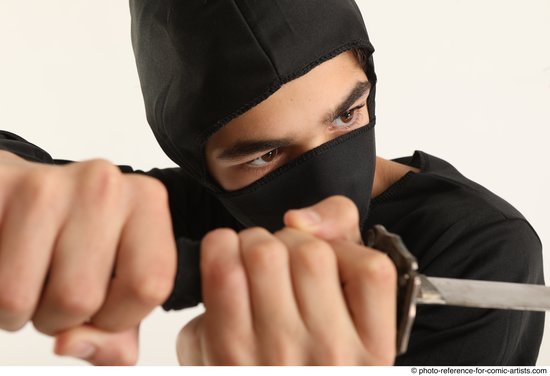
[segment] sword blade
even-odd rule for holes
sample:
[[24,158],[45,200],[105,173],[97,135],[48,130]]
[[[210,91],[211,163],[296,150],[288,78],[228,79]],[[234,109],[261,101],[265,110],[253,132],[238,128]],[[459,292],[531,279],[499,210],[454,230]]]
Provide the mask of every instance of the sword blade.
[[429,277],[420,274],[421,287],[416,299],[416,304],[437,304],[467,307],[519,310],[540,311],[550,310],[550,287],[539,285],[475,280]]

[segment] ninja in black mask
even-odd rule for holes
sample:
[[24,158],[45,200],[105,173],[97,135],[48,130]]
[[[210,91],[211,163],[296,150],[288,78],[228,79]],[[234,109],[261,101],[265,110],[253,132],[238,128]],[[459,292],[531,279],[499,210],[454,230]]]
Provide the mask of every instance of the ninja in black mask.
[[[231,226],[238,229],[257,226],[276,232],[284,226],[283,217],[288,210],[310,206],[332,196],[341,195],[351,199],[359,211],[359,228],[364,231],[374,182],[378,192],[415,168],[380,159],[377,166],[379,178],[375,180],[376,155],[374,138],[376,77],[372,56],[374,49],[369,40],[362,17],[354,1],[321,0],[303,2],[281,1],[259,2],[255,1],[169,2],[132,1],[133,44],[150,125],[164,150],[190,178],[217,199],[237,223]],[[189,252],[179,257],[194,257],[187,262],[187,283],[180,283],[180,292],[187,296],[188,302],[179,301],[178,308],[196,304],[198,300],[197,252]],[[206,208],[193,215],[211,218],[213,214]],[[320,24],[332,31],[320,33]]]
[[[374,118],[375,76],[370,43],[359,10],[352,0],[302,2],[272,1],[263,3],[255,1],[173,2],[133,2],[133,41],[150,123],[160,143],[169,156],[199,182],[214,194],[243,226],[261,226],[273,231],[283,227],[283,215],[286,210],[313,204],[332,195],[346,195],[358,206],[362,222],[366,219],[375,169]],[[351,49],[362,59],[355,67],[348,63],[345,72],[321,71],[300,86],[290,83],[325,62]],[[319,90],[317,83],[328,78],[332,81]]]
[[[352,200],[359,212],[358,226],[362,234],[371,226],[378,223],[401,235],[428,274],[452,276],[465,277],[478,276],[480,265],[456,267],[465,251],[462,244],[472,240],[459,223],[472,223],[471,214],[482,212],[486,229],[478,234],[485,247],[476,247],[478,257],[501,246],[489,245],[492,240],[505,238],[512,231],[529,233],[530,267],[517,271],[517,280],[541,283],[540,252],[533,229],[510,228],[493,220],[494,203],[509,218],[522,218],[520,214],[505,202],[465,178],[447,163],[419,151],[411,158],[389,161],[376,157],[374,140],[376,79],[372,56],[374,52],[357,5],[352,0],[194,1],[137,1],[131,1],[133,41],[149,122],[163,150],[181,167],[188,185],[197,184],[199,190],[223,206],[217,206],[206,199],[193,215],[204,216],[205,227],[229,226],[236,230],[257,225],[274,232],[289,223],[283,220],[286,210],[312,205],[334,195],[343,195]],[[541,315],[529,313],[510,324],[501,313],[492,313],[495,321],[490,325],[479,323],[485,312],[420,307],[408,353],[398,359],[398,364],[530,364],[536,357],[537,345],[525,345],[540,343]],[[523,338],[508,350],[510,355],[496,361],[496,355],[475,356],[476,350],[466,355],[456,347],[480,337],[452,334],[453,328],[474,324],[481,327],[479,336],[493,337],[504,325]],[[164,308],[182,307],[196,302],[198,252],[182,252],[181,248],[192,249],[193,245],[180,241],[180,266],[175,294]],[[483,275],[489,279],[510,279],[497,275],[505,258],[496,258]],[[426,342],[443,350],[440,356],[426,350]],[[226,219],[218,221],[211,219],[218,213],[226,212]]]
[[[375,174],[376,159],[374,138],[376,77],[372,57],[373,51],[359,9],[353,1],[313,1],[184,1],[168,2],[132,1],[133,43],[149,121],[159,142],[165,151],[203,190],[217,199],[237,223],[237,229],[259,226],[272,232],[284,228],[284,215],[288,210],[310,206],[336,195],[348,197],[358,209],[359,219],[354,227],[361,228],[366,221]],[[193,268],[198,262],[188,245],[186,252],[180,256],[179,295],[189,297],[186,305],[195,303],[191,289],[199,278]],[[376,180],[379,186],[388,183],[389,171],[393,182],[414,168],[383,160],[377,168],[386,171],[385,178]],[[212,212],[206,207],[194,215],[212,217]],[[203,247],[211,247],[211,241],[203,241]],[[324,30],[335,30],[321,33],[320,23]]]
[[[198,304],[204,296],[206,312],[187,325],[177,344],[181,362],[188,364],[364,364],[433,365],[533,365],[536,361],[545,316],[536,313],[496,311],[443,307],[419,307],[407,353],[395,359],[395,276],[388,258],[361,245],[361,233],[377,223],[400,235],[418,260],[421,272],[436,276],[543,283],[540,241],[523,216],[506,202],[460,174],[449,163],[422,152],[392,161],[376,157],[374,139],[376,78],[372,57],[373,51],[359,9],[353,0],[131,0],[132,38],[149,123],[163,150],[182,168],[154,170],[145,173],[163,182],[169,195],[174,235],[178,246],[178,267],[174,290],[164,309],[179,309]],[[135,355],[135,331],[130,332],[130,339],[93,332],[98,328],[78,328],[65,334],[65,344],[84,339],[92,343],[95,356],[86,358],[96,364],[110,364],[117,356],[116,345]],[[13,134],[0,133],[0,147],[37,162],[56,163],[48,154]],[[309,223],[331,224],[332,237],[311,231],[300,220],[308,213]],[[116,267],[132,269],[140,255],[127,255]],[[159,274],[156,262],[139,265]],[[79,259],[83,268],[96,264],[86,263],[88,253]],[[66,349],[60,352],[85,357]],[[155,248],[154,259],[164,250]],[[104,252],[111,261],[116,253]],[[128,310],[117,315],[123,321]],[[108,285],[109,279],[96,284]]]

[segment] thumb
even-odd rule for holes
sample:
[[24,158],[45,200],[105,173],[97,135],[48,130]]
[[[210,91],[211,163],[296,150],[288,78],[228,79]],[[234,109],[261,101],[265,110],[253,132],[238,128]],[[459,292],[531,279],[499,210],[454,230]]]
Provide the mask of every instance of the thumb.
[[95,365],[128,366],[135,365],[138,357],[139,326],[131,329],[116,333],[101,330],[91,325],[82,325],[82,326],[68,330],[56,336],[54,352],[59,355],[76,357],[87,361]]
[[307,232],[320,238],[327,241],[340,240],[345,240],[363,244],[359,226],[359,214],[356,206],[349,198],[342,196],[332,196],[312,206],[303,209],[291,210],[285,213],[284,222],[286,226]]

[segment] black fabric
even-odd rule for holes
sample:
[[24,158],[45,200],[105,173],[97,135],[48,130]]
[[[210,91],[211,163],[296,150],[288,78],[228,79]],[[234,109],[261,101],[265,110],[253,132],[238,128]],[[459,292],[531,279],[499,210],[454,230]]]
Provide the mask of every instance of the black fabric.
[[238,221],[247,227],[261,226],[275,232],[283,227],[283,215],[289,208],[298,208],[312,205],[332,195],[345,195],[357,204],[362,224],[367,218],[369,203],[375,168],[374,119],[370,124],[348,133],[305,153],[294,161],[290,162],[247,187],[238,191],[228,192],[219,195],[220,200]]
[[18,135],[4,130],[0,130],[0,150],[9,151],[28,161],[43,163],[52,164],[55,162],[48,153],[39,147],[27,141]]
[[[447,162],[421,152],[416,152],[412,158],[404,158],[397,161],[422,169],[421,173],[409,173],[384,193],[372,200],[370,214],[366,227],[381,223],[390,231],[400,235],[409,249],[418,259],[420,272],[432,276],[544,284],[541,242],[534,230],[520,213],[506,202],[481,186],[467,179]],[[397,359],[396,365],[535,365],[544,328],[544,313],[435,306],[418,306],[408,352]]]
[[[282,214],[290,208],[308,205],[332,195],[343,195],[353,200],[360,209],[362,221],[366,218],[375,165],[374,131],[375,107],[374,103],[376,80],[372,55],[374,49],[370,43],[360,11],[353,0],[312,0],[306,1],[282,0],[260,1],[255,0],[171,1],[131,0],[132,26],[132,40],[149,123],[166,153],[193,178],[218,197],[232,215],[244,226],[260,226],[277,231],[282,225]],[[350,49],[362,50],[366,59],[363,66],[372,88],[367,99],[370,123],[367,131],[352,132],[358,137],[343,136],[306,154],[237,192],[225,192],[206,170],[204,146],[209,137],[228,122],[267,98],[285,83],[299,77],[323,62]]]
[[[306,73],[319,64],[350,48],[361,48],[367,57],[365,72],[373,86],[368,101],[370,119],[375,119],[374,103],[376,78],[372,58],[373,51],[357,6],[350,0],[272,0],[268,1],[248,0],[134,0],[129,3],[132,14],[132,39],[149,123],[162,148],[182,169],[151,170],[147,174],[161,180],[168,189],[178,252],[178,268],[174,290],[163,307],[168,310],[193,306],[201,302],[200,263],[200,238],[216,227],[230,227],[240,231],[245,225],[262,224],[275,229],[281,211],[292,206],[303,206],[313,203],[297,195],[295,202],[284,197],[287,182],[273,178],[283,170],[287,179],[302,172],[303,161],[277,171],[237,193],[224,193],[205,171],[204,144],[209,136],[227,122],[265,99],[283,84]],[[374,157],[373,133],[358,131],[326,154],[311,151],[313,166],[325,165],[328,170],[312,169],[306,181],[329,190],[311,190],[315,201],[333,193],[329,178],[355,170],[358,175],[344,189],[359,206],[367,221],[363,230],[377,223],[400,235],[419,262],[421,272],[434,276],[543,283],[541,245],[534,231],[520,214],[504,201],[462,176],[448,163],[420,152],[400,162],[421,167],[422,173],[408,175],[370,203],[370,213],[366,218],[372,171],[369,156]],[[418,308],[408,353],[397,359],[397,365],[531,365],[535,363],[543,331],[544,315],[537,313],[427,306]],[[31,161],[58,164],[67,162],[52,159],[48,153],[9,132],[1,132],[0,147]],[[275,191],[280,192],[267,221],[250,212],[252,198],[257,201]],[[368,136],[363,143],[367,152],[362,158],[345,158],[348,153],[359,149],[350,146],[362,136]],[[339,170],[322,158],[331,154],[345,169]],[[257,186],[263,186],[259,196],[251,196]],[[132,172],[129,166],[121,166],[123,172]],[[364,186],[364,193],[356,190],[357,185]]]
[[374,49],[370,43],[360,11],[353,0],[310,0],[306,1],[284,0],[259,1],[255,0],[217,0],[213,1],[195,0],[178,1],[164,0],[130,0],[132,18],[132,39],[148,120],[161,146],[170,158],[200,182],[215,192],[221,191],[206,171],[203,148],[207,138],[229,121],[264,100],[284,84],[304,74],[321,63],[347,50],[354,48],[363,50],[367,59],[365,71],[373,87],[369,100],[370,119],[374,119],[374,98],[376,78],[372,57]]
[[[420,173],[409,173],[387,190],[372,200],[365,230],[376,224],[382,224],[389,230],[400,235],[409,249],[418,260],[421,273],[433,276],[544,284],[541,243],[536,233],[522,215],[504,200],[463,176],[449,163],[418,150],[413,157],[399,159],[398,162],[420,168]],[[544,329],[544,313],[434,306],[419,306],[407,354],[397,357],[396,365],[535,365]],[[228,215],[213,196],[203,194],[194,203],[196,210],[189,213],[189,198],[177,193],[189,188],[193,180],[181,180],[186,176],[175,168],[161,178],[167,184],[172,184],[170,190],[176,198],[171,201],[173,215],[187,219],[182,222],[193,223],[195,212],[206,231],[211,228],[204,219],[211,215],[219,220],[218,225],[240,229],[237,223],[224,222]],[[165,305],[165,308],[186,307],[192,301],[200,300],[200,291],[180,285],[180,296],[176,290],[171,301],[174,306]],[[194,249],[179,253],[186,257],[199,252],[197,243]],[[194,267],[180,264],[179,273]],[[200,230],[193,235],[200,237]],[[204,210],[215,210],[211,214]]]
[[[396,160],[401,163],[420,168],[421,173],[409,173],[387,190],[372,200],[368,219],[364,228],[379,224],[400,235],[411,252],[417,257],[421,272],[431,276],[465,278],[544,284],[541,243],[536,233],[522,215],[508,203],[479,185],[462,176],[453,166],[442,160],[417,150],[413,156]],[[535,365],[543,333],[544,313],[432,306],[419,306],[407,353],[397,358],[396,365]],[[218,227],[229,227],[240,231],[241,226],[215,197],[179,168],[150,170],[146,174],[162,181],[169,191],[170,205],[178,248],[178,269],[175,289],[163,308],[169,310],[194,306],[201,301],[199,270],[199,240],[209,231]],[[22,156],[42,156],[33,161],[48,163],[55,162],[46,152],[10,133],[0,131],[0,150],[7,150]],[[131,168],[123,166],[123,171],[130,172]]]
[[[521,215],[504,201],[461,175],[448,163],[420,152],[400,162],[421,167],[422,173],[409,174],[371,202],[368,216],[374,157],[374,135],[372,126],[351,133],[308,153],[239,192],[225,193],[206,171],[204,147],[207,138],[229,121],[267,98],[285,83],[299,77],[323,62],[347,50],[360,48],[367,58],[364,68],[372,87],[368,100],[369,117],[374,124],[376,80],[372,56],[373,51],[358,7],[353,0],[131,0],[132,39],[148,120],[161,147],[182,169],[151,170],[147,174],[161,180],[168,189],[178,251],[178,269],[175,288],[164,309],[178,309],[196,305],[201,301],[199,265],[200,259],[200,240],[208,231],[218,227],[230,227],[239,230],[246,226],[262,224],[272,229],[280,225],[280,215],[285,209],[305,206],[334,193],[346,194],[360,207],[365,230],[377,223],[400,235],[418,260],[422,272],[428,275],[535,283],[543,283],[540,239]],[[542,334],[544,315],[536,313],[441,307],[419,307],[408,352],[397,360],[397,364],[464,365],[530,365],[535,363]],[[46,163],[68,163],[53,159],[43,150],[8,132],[0,134],[0,149],[10,150],[29,160]],[[288,184],[305,183],[292,199]],[[268,210],[257,211],[256,204],[263,199],[271,201]],[[332,184],[335,178],[348,182],[335,191]],[[129,166],[120,166],[123,172],[133,172]],[[304,197],[305,192],[311,192],[311,200]],[[296,175],[301,179],[288,183]]]

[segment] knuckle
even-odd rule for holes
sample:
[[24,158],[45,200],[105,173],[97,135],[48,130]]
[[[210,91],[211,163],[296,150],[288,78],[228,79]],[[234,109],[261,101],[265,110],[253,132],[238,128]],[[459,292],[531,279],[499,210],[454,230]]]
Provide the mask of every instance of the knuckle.
[[397,272],[395,266],[388,256],[381,252],[376,252],[362,259],[357,266],[359,275],[365,280],[371,283],[382,284],[384,285],[395,281],[397,277]]
[[152,203],[166,203],[168,200],[168,193],[166,188],[162,182],[154,178],[146,176],[135,176],[136,182],[136,187],[140,195],[145,198],[150,199]]
[[168,218],[170,217],[169,196],[167,189],[159,180],[146,176],[131,176],[127,181],[129,183],[127,186],[131,193],[131,201],[134,206],[134,210],[138,208],[142,211],[148,213],[153,216]]
[[215,264],[219,259],[218,255],[222,252],[226,252],[228,247],[232,247],[232,245],[238,244],[238,235],[234,230],[226,228],[221,228],[208,232],[203,238],[201,242],[201,264],[205,269],[209,269],[211,264]]
[[[99,355],[93,356],[85,360],[96,366],[135,366],[138,360],[138,350],[134,344],[130,344],[122,345],[118,344],[116,338],[115,339],[108,341],[103,345],[104,349],[101,350]],[[117,336],[117,333],[111,333],[112,336]]]
[[20,329],[28,319],[32,312],[36,301],[28,294],[23,293],[15,289],[4,289],[0,294],[0,325],[7,330],[12,330],[14,331]]
[[273,269],[274,267],[278,267],[286,264],[287,258],[287,251],[285,246],[281,243],[273,238],[274,239],[268,239],[262,240],[250,246],[243,250],[243,255],[248,265],[256,269],[265,270]]
[[311,239],[306,241],[298,246],[295,251],[300,266],[307,272],[315,276],[324,276],[328,270],[336,265],[336,257],[332,249],[327,242],[317,239]]
[[335,195],[327,199],[336,207],[340,207],[343,212],[347,213],[350,217],[359,219],[358,209],[355,203],[349,198],[345,196],[339,195]]
[[209,287],[209,288],[232,291],[238,290],[243,287],[243,283],[245,282],[243,269],[238,265],[234,263],[227,263],[221,260],[219,261],[213,261],[205,268],[203,268],[202,275],[202,279],[208,283],[204,285]]
[[259,236],[270,236],[271,234],[269,231],[264,228],[255,226],[257,227],[251,227],[243,230],[238,234],[242,237]]
[[[138,359],[138,355],[136,350],[132,348],[127,348],[124,346],[118,346],[113,349],[112,355],[115,360],[116,358],[116,366],[132,366],[136,364]],[[106,364],[109,365],[111,364]]]
[[109,161],[104,159],[92,159],[84,162],[80,162],[82,167],[83,167],[85,172],[93,175],[94,176],[101,176],[105,174],[109,174],[114,173],[120,170]]
[[238,366],[244,364],[243,356],[241,347],[239,346],[230,345],[230,341],[227,341],[218,349],[220,358],[221,364],[227,366]]
[[31,309],[32,305],[29,299],[24,295],[16,293],[11,292],[7,289],[0,294],[0,309],[5,312],[12,313],[16,314],[26,312]]
[[349,230],[353,229],[358,228],[360,218],[359,217],[359,212],[357,207],[353,201],[348,198],[344,196],[337,196],[336,200],[338,205],[341,209],[341,222],[345,224],[348,229]]
[[19,320],[15,321],[11,321],[7,323],[0,322],[0,328],[1,328],[6,331],[11,332],[15,332],[20,330],[24,328],[28,320]]
[[121,189],[122,174],[118,168],[106,160],[98,159],[82,163],[82,172],[84,179],[84,192],[91,196],[94,201],[100,198],[100,200],[113,198],[113,196],[118,197]]
[[127,287],[130,292],[130,295],[139,302],[147,306],[153,307],[162,303],[167,299],[172,289],[173,284],[173,280],[164,276],[160,273],[147,273],[147,275],[135,275],[133,279],[129,281]]
[[32,322],[34,329],[39,332],[48,336],[53,336],[57,335],[60,331],[56,328],[53,328],[48,321],[42,320],[35,317],[33,317]]
[[22,183],[23,184],[22,191],[29,203],[32,202],[34,208],[41,210],[46,206],[48,206],[57,201],[57,198],[60,192],[59,187],[59,178],[54,169],[49,168],[33,169],[32,171],[23,178]]
[[209,232],[204,236],[201,242],[201,245],[203,249],[202,252],[209,252],[214,249],[215,250],[221,248],[225,245],[231,243],[235,243],[235,240],[238,240],[238,236],[234,230],[227,228],[220,228]]
[[57,294],[53,299],[54,306],[61,312],[77,317],[88,317],[93,315],[100,308],[103,301],[103,294],[99,294],[93,289],[87,289],[80,284],[78,285],[68,286],[63,289],[62,293]]

